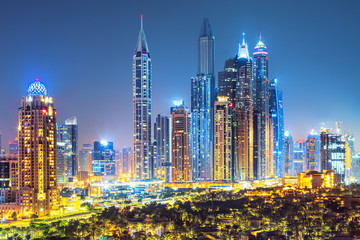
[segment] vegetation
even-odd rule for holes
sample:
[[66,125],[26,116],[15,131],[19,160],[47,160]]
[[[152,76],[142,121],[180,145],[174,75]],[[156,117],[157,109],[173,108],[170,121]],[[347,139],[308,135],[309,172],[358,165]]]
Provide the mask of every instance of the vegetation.
[[[0,234],[8,239],[103,239],[107,237],[111,239],[199,239],[208,233],[212,233],[223,239],[233,239],[242,234],[250,234],[256,229],[259,233],[255,239],[262,239],[261,232],[277,231],[279,239],[324,239],[338,235],[346,235],[360,238],[360,205],[355,201],[351,202],[350,206],[344,206],[342,198],[350,193],[354,196],[360,195],[360,186],[351,186],[346,189],[321,190],[316,192],[310,191],[294,190],[288,191],[281,189],[263,189],[252,191],[246,191],[234,193],[230,192],[204,192],[194,195],[186,201],[178,201],[171,205],[153,203],[140,207],[126,207],[121,209],[114,207],[106,208],[102,212],[87,219],[82,219],[67,221],[59,221],[48,224],[42,223],[34,223],[28,228],[13,227],[0,230]],[[84,203],[85,207],[92,207]]]

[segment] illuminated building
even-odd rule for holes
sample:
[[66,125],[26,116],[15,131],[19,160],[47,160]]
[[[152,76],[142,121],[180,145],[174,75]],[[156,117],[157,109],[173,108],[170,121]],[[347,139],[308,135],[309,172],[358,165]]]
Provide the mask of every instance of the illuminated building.
[[233,181],[233,158],[232,154],[233,150],[232,142],[233,138],[233,109],[230,102],[228,101],[228,97],[219,97],[215,103],[214,108],[214,181]]
[[254,176],[253,147],[254,138],[253,140],[253,101],[252,97],[253,93],[253,62],[249,55],[248,48],[244,37],[242,42],[239,46],[237,57],[237,82],[236,87],[235,110],[235,116],[236,136],[234,144],[236,149],[233,160],[234,160],[234,181],[249,180],[253,180]]
[[98,176],[107,175],[115,175],[115,152],[113,148],[113,142],[103,141],[94,141],[94,146],[92,154],[92,165],[94,175],[100,175]]
[[156,141],[157,147],[156,155],[154,155],[154,177],[165,180],[165,182],[171,182],[171,170],[170,147],[170,118],[162,114],[158,114],[156,120],[154,124],[154,140]]
[[294,145],[292,137],[287,130],[284,135],[285,135],[284,148],[284,176],[291,176],[292,174],[293,156],[293,145]]
[[291,176],[295,176],[296,177],[298,173],[303,172],[304,172],[305,160],[305,140],[300,140],[293,143],[293,156],[292,167]]
[[284,158],[284,123],[283,106],[282,91],[278,87],[277,79],[275,78],[270,81],[269,94],[269,98],[270,114],[272,121],[273,143],[273,154],[275,173],[278,177],[283,177],[284,171],[284,163],[285,159]]
[[65,120],[65,124],[60,126],[59,129],[58,137],[58,141],[61,142],[65,143],[65,149],[64,153],[66,165],[65,171],[66,181],[68,181],[72,182],[73,177],[77,176],[78,170],[78,129],[77,120],[75,116],[71,118]]
[[20,207],[22,216],[30,217],[32,215],[43,216],[48,215],[57,209],[58,205],[57,172],[57,164],[56,115],[56,111],[54,108],[53,98],[48,96],[46,86],[37,79],[29,85],[28,91],[28,95],[22,98],[18,113],[19,119],[18,125],[19,155],[19,188],[17,198],[17,203]]
[[320,149],[320,138],[318,134],[317,135],[313,129],[308,136],[305,144],[306,144],[305,160],[306,164],[306,171],[320,171],[321,167],[321,163],[320,158],[321,158]]
[[328,129],[322,128],[320,136],[321,141],[322,171],[329,170],[333,170],[335,173],[335,183],[344,183],[345,179],[345,142],[340,134],[339,130],[334,134]]
[[152,68],[150,55],[143,27],[143,18],[141,15],[141,28],[138,37],[136,48],[133,59],[133,148],[134,152],[133,163],[133,178],[137,180],[148,179],[152,179],[151,152],[151,110],[152,88]]
[[120,177],[130,177],[131,173],[132,161],[132,151],[130,147],[125,147],[121,149],[120,149],[117,154],[118,154],[116,161],[117,161],[116,168],[116,174]]
[[172,147],[171,149],[172,155],[171,159],[172,161],[171,169],[172,167],[172,182],[188,182],[192,181],[192,175],[191,152],[191,134],[190,130],[191,126],[191,119],[190,114],[188,108],[181,104],[181,105],[171,109],[171,121],[172,125],[171,130],[172,131],[171,135],[172,141],[171,140]]
[[66,147],[64,142],[57,142],[57,180],[58,184],[62,183],[66,183],[66,176],[65,172],[67,160],[65,155]]
[[17,136],[15,140],[16,141],[10,142],[9,143],[9,154],[18,154],[18,141]]
[[238,73],[237,62],[237,58],[235,57],[236,58],[231,58],[227,60],[226,60],[224,69],[225,70],[218,73],[218,86],[219,90],[218,95],[220,96],[224,96],[228,97],[228,101],[234,105],[235,107],[237,79]]
[[360,155],[359,153],[355,153],[352,155],[351,170],[351,178],[352,178],[351,182],[353,182],[360,183]]
[[215,101],[215,87],[214,64],[214,58],[215,38],[212,33],[208,18],[205,18],[202,25],[198,42],[199,52],[199,64],[197,77],[191,79],[191,98],[192,148],[193,179],[197,181],[212,180],[213,168],[213,149],[214,127],[213,122],[214,112],[213,105]]
[[331,170],[327,170],[323,173],[322,173],[315,171],[311,171],[307,173],[303,172],[297,174],[298,182],[298,187],[303,189],[305,188],[309,189],[324,188],[333,188],[334,186],[334,172]]
[[16,194],[18,187],[18,155],[16,154],[0,154],[0,203],[6,203],[15,202],[16,200]]
[[269,116],[270,113],[269,108],[269,91],[268,68],[268,53],[265,45],[260,38],[255,47],[253,55],[254,63],[254,90],[253,94],[254,104],[254,172],[255,178],[261,180],[269,177],[273,174],[272,165],[272,159],[273,155],[270,151],[272,142],[270,131],[271,123]]
[[1,140],[2,136],[0,132],[0,154],[5,154],[5,150],[2,146],[2,144]]
[[79,152],[79,171],[88,171],[88,154],[91,153],[92,149],[92,145],[90,144],[83,144],[82,148]]

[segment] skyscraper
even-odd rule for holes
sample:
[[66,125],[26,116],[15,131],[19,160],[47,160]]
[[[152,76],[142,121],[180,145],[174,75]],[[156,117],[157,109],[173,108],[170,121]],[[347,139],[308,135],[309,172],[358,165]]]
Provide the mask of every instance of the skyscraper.
[[321,158],[320,151],[320,137],[313,129],[308,136],[306,142],[306,151],[305,155],[306,169],[307,172],[312,171],[320,171],[321,167],[321,163],[320,158]]
[[270,152],[272,141],[270,131],[269,104],[269,91],[268,68],[268,53],[265,45],[260,38],[259,41],[255,47],[253,55],[254,61],[254,90],[253,94],[254,104],[254,174],[256,179],[264,179],[270,177],[273,173],[271,166],[272,166],[272,153]]
[[293,151],[294,145],[292,137],[288,131],[286,131],[284,135],[285,136],[284,145],[284,176],[291,176],[293,167]]
[[79,171],[83,171],[87,172],[88,170],[88,154],[91,153],[92,149],[93,148],[91,144],[83,144],[82,148],[79,152]]
[[154,139],[157,143],[157,147],[156,156],[154,156],[154,177],[165,180],[165,182],[171,182],[171,173],[170,144],[170,118],[162,114],[158,114],[156,120],[154,124]]
[[234,181],[248,180],[252,180],[254,176],[253,149],[253,113],[254,115],[252,94],[253,90],[252,86],[253,84],[253,62],[249,55],[248,47],[244,37],[242,42],[239,46],[237,57],[237,78],[236,87],[235,110],[236,134],[235,149],[236,147],[236,154],[234,154]]
[[283,108],[282,91],[278,87],[277,79],[275,78],[270,81],[269,95],[269,102],[270,114],[272,121],[273,143],[273,156],[275,167],[275,174],[279,177],[283,177],[284,169],[284,123]]
[[223,97],[219,96],[214,106],[214,181],[232,181],[233,179],[233,128],[233,109],[230,102],[228,101],[228,97]]
[[194,180],[202,181],[211,180],[213,177],[213,136],[214,138],[213,122],[214,112],[213,105],[215,101],[215,88],[214,65],[215,41],[208,18],[205,18],[202,25],[199,38],[199,64],[197,77],[191,79],[191,93],[192,141],[192,148],[193,176]]
[[292,167],[291,176],[292,176],[296,177],[298,173],[304,172],[305,170],[305,140],[302,139],[295,142],[294,142]]
[[59,129],[58,137],[58,141],[61,142],[65,143],[65,150],[64,154],[65,158],[66,166],[65,170],[66,180],[72,179],[73,177],[77,176],[79,166],[78,165],[78,129],[77,120],[75,116],[73,118],[69,118],[65,120],[65,124],[60,126]]
[[192,173],[191,150],[191,134],[190,130],[191,126],[191,119],[190,114],[188,108],[182,104],[171,109],[171,121],[172,125],[171,132],[172,130],[171,136],[172,140],[171,142],[172,146],[171,150],[172,158],[171,157],[172,163],[171,165],[172,169],[172,182],[187,182],[192,181]]
[[323,127],[320,134],[321,148],[321,153],[322,171],[327,170],[333,170],[335,173],[335,181],[338,183],[345,183],[345,141],[342,137],[339,131],[336,133],[332,133],[330,129],[326,129]]
[[48,96],[46,86],[37,79],[28,87],[28,95],[23,97],[21,103],[19,110],[18,138],[19,142],[19,190],[17,200],[18,205],[20,206],[22,215],[30,217],[33,214],[40,216],[48,215],[57,209],[58,205],[57,172],[56,165],[57,161],[56,120],[56,111],[54,108],[53,98]]
[[124,147],[118,151],[118,155],[119,155],[116,161],[117,161],[116,168],[116,174],[121,177],[129,178],[131,176],[132,158],[132,152],[130,147]]
[[225,61],[224,71],[220,71],[218,74],[218,89],[219,87],[218,95],[220,96],[224,96],[228,97],[228,101],[234,105],[235,107],[236,92],[236,88],[238,72],[237,65],[236,60],[237,62],[237,58],[235,57],[236,58],[231,58]]
[[152,88],[152,68],[150,55],[143,27],[143,17],[141,14],[141,26],[133,59],[133,148],[134,152],[133,163],[133,178],[138,180],[145,179],[149,179],[152,177],[151,154],[151,110]]
[[66,161],[67,159],[65,155],[66,149],[65,142],[57,142],[57,180],[58,184],[66,183],[66,175],[65,173],[67,161]]
[[115,152],[113,148],[113,142],[103,141],[94,141],[94,149],[92,155],[92,159],[93,171],[94,175],[115,175]]

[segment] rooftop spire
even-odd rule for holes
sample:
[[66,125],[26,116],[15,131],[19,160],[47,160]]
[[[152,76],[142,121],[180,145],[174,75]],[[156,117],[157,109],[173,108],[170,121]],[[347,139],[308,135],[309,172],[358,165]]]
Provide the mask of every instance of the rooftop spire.
[[204,37],[206,36],[210,37],[213,36],[211,29],[210,22],[209,24],[209,20],[208,18],[204,18],[203,23],[201,28],[200,37]]
[[248,47],[245,41],[245,33],[243,33],[243,39],[242,44],[239,44],[239,48],[237,58],[240,59],[245,59],[249,60],[249,54]]
[[143,15],[141,15],[141,26],[140,31],[138,37],[138,39],[135,52],[141,51],[142,52],[149,52],[147,43],[144,30],[143,27]]

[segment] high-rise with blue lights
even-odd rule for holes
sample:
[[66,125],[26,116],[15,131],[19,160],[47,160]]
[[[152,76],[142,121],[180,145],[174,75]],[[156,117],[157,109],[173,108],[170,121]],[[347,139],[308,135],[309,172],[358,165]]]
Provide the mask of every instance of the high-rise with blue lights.
[[269,94],[269,104],[270,114],[272,121],[273,143],[273,154],[275,174],[279,177],[283,177],[284,169],[284,125],[283,106],[282,91],[278,87],[277,79],[275,78],[270,81]]
[[305,170],[305,146],[306,144],[304,139],[297,141],[294,142],[293,154],[292,167],[291,172],[291,176],[296,177],[298,173],[304,172]]
[[242,42],[239,46],[236,63],[237,63],[237,80],[236,84],[235,107],[236,136],[235,147],[234,162],[233,166],[234,170],[234,181],[253,180],[254,174],[253,167],[253,101],[252,97],[253,91],[253,62],[249,54],[248,47],[244,37]]
[[150,55],[143,27],[143,18],[141,15],[141,27],[133,59],[133,157],[133,178],[137,180],[148,179],[152,178],[151,143],[151,114],[152,84],[152,68]]
[[71,179],[76,176],[77,176],[79,167],[78,164],[78,129],[77,120],[75,116],[73,117],[65,120],[65,124],[60,126],[59,129],[58,137],[58,141],[61,142],[65,143],[65,150],[64,154],[65,160],[65,175],[67,180]]
[[115,152],[113,146],[113,142],[103,141],[95,141],[93,150],[92,155],[92,164],[94,176],[95,175],[101,176],[106,175],[115,175],[115,163],[116,165],[115,156]]
[[291,176],[293,167],[293,156],[294,144],[293,139],[289,132],[287,130],[284,135],[285,136],[284,141],[284,176]]
[[213,36],[208,18],[205,18],[201,30],[199,40],[199,65],[197,77],[191,78],[191,98],[192,138],[192,143],[193,179],[197,181],[203,181],[212,180],[213,176],[213,142],[214,130],[213,121],[214,111],[213,107],[215,100],[215,88],[214,65],[214,51],[215,37]]
[[254,175],[257,180],[266,179],[274,174],[273,170],[272,153],[271,151],[272,147],[272,143],[270,126],[269,107],[269,91],[268,68],[268,55],[267,48],[260,38],[255,47],[253,55],[254,65],[254,90],[253,94],[254,104]]
[[156,143],[156,155],[154,155],[154,177],[165,180],[165,182],[171,182],[171,174],[170,145],[170,118],[162,114],[158,114],[156,120],[154,124],[154,140]]

